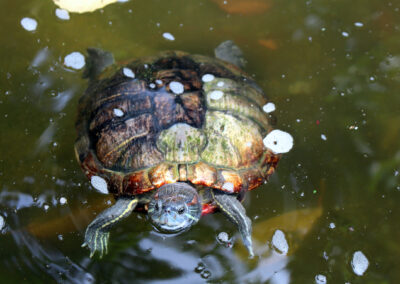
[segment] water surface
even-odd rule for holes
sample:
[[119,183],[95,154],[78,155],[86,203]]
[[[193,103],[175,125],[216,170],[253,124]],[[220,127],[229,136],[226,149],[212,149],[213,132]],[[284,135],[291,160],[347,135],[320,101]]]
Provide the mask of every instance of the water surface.
[[[279,1],[267,0],[187,1],[135,0],[113,4],[92,13],[71,14],[67,21],[56,16],[56,7],[50,0],[16,1],[1,1],[0,90],[0,214],[5,223],[0,236],[0,275],[9,283],[53,281],[71,283],[198,283],[207,282],[215,283],[399,283],[400,279],[400,210],[400,111],[400,4],[394,1]],[[84,177],[74,157],[75,121],[78,99],[87,86],[81,71],[65,66],[64,58],[75,51],[84,54],[87,47],[98,47],[112,52],[118,61],[153,54],[163,50],[176,49],[212,56],[214,47],[226,39],[232,39],[241,47],[248,62],[246,71],[253,76],[276,106],[277,127],[291,133],[295,140],[295,148],[284,156],[269,183],[250,193],[245,203],[248,214],[253,221],[257,258],[249,260],[232,225],[220,214],[208,216],[188,232],[174,237],[165,237],[154,232],[143,215],[134,214],[111,232],[110,254],[101,260],[88,258],[88,251],[81,246],[86,225],[111,201],[111,197],[98,194]],[[283,231],[288,247],[287,255],[270,245],[275,230]],[[215,238],[222,231],[236,238],[232,248],[225,248]],[[30,32],[20,24],[23,18],[34,19],[38,25]],[[360,252],[369,261],[365,271],[356,263]]]

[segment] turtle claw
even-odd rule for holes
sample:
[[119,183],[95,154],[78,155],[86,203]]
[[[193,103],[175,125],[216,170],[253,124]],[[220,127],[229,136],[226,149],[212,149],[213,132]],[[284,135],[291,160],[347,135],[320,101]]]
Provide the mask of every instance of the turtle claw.
[[85,234],[85,241],[82,245],[82,247],[88,247],[90,251],[90,258],[91,258],[97,253],[98,253],[100,258],[107,254],[108,250],[108,248],[109,232],[103,232],[102,230],[93,228],[94,227],[89,226]]

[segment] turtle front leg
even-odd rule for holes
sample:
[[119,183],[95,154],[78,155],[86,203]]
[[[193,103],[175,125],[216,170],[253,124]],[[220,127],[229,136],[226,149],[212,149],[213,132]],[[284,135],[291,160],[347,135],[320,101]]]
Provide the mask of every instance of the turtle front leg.
[[216,190],[211,190],[214,201],[223,214],[227,216],[229,220],[233,222],[237,226],[242,237],[243,242],[249,253],[252,258],[254,255],[252,245],[252,241],[251,236],[252,228],[251,221],[246,214],[245,209],[241,203],[237,199],[235,195],[231,195],[224,193],[219,192]]
[[82,247],[88,246],[90,253],[91,258],[97,251],[101,257],[107,253],[109,236],[109,231],[116,223],[125,218],[128,217],[135,208],[138,203],[139,199],[135,197],[120,197],[113,206],[109,207],[98,215],[89,225],[86,230],[85,235],[85,239]]

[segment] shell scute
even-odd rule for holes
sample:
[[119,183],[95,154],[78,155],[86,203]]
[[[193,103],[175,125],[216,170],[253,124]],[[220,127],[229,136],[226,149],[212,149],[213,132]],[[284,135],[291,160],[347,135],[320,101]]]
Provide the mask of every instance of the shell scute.
[[185,123],[177,123],[167,129],[162,131],[158,139],[157,144],[158,148],[165,154],[165,158],[167,161],[179,163],[190,163],[199,160],[199,153],[204,147],[206,140],[204,135],[202,131],[189,125]]
[[195,164],[188,165],[187,178],[188,180],[194,184],[198,185],[211,186],[216,183],[217,177],[217,170],[213,167],[203,162],[199,162]]
[[179,174],[177,164],[163,163],[161,163],[149,171],[149,178],[152,184],[157,188],[163,186],[161,185],[177,182],[179,179]]
[[142,170],[126,176],[125,177],[123,181],[123,193],[133,195],[142,194],[156,188],[151,182],[148,175],[148,171],[146,170]]
[[98,133],[98,140],[96,144],[96,152],[99,159],[106,167],[113,167],[121,156],[130,146],[135,140],[148,136],[155,132],[152,117],[150,114],[144,114],[133,118],[131,118],[119,124],[110,124],[108,125]]
[[214,187],[219,189],[228,193],[238,193],[242,190],[243,186],[243,181],[241,176],[240,175],[237,171],[229,170],[219,170],[217,176],[217,181],[214,185]]

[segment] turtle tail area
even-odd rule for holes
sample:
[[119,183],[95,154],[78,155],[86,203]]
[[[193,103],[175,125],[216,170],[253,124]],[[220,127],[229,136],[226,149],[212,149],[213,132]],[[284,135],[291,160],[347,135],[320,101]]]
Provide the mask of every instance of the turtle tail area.
[[83,78],[87,78],[91,81],[96,79],[102,72],[107,67],[113,64],[114,63],[114,59],[112,53],[103,50],[98,48],[94,48],[92,47],[87,49],[87,55],[85,59],[85,68],[83,74]]

